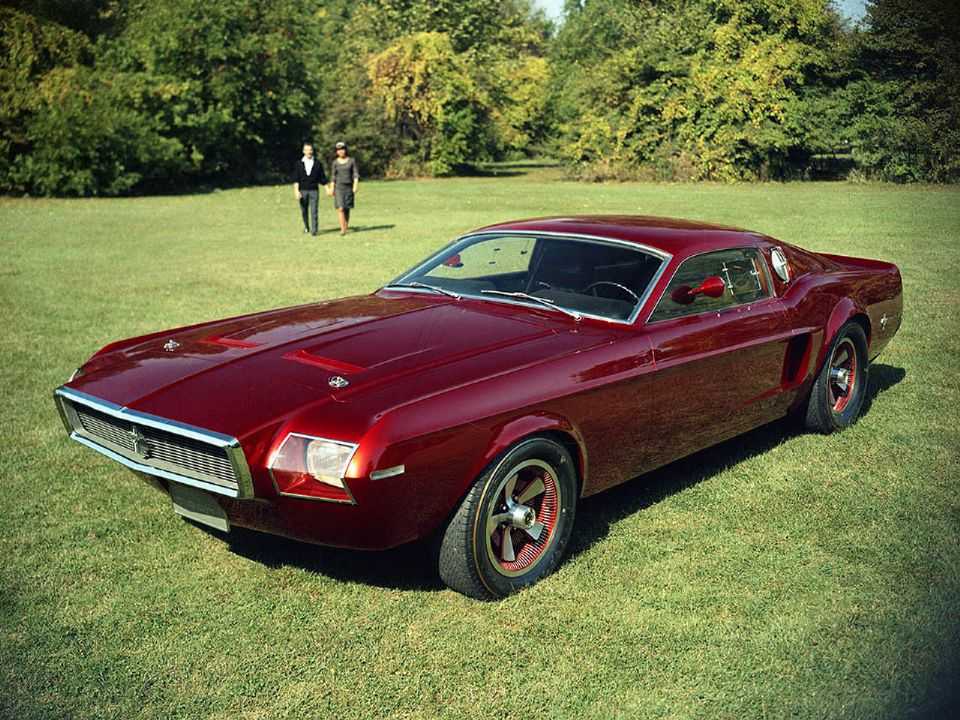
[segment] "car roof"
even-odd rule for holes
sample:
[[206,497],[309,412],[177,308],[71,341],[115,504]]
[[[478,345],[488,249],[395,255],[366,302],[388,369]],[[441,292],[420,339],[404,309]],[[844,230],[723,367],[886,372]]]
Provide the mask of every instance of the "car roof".
[[485,232],[528,232],[566,234],[599,237],[641,244],[677,257],[682,257],[710,250],[740,245],[755,245],[763,236],[743,229],[716,224],[664,217],[623,215],[580,215],[534,218],[500,223],[479,228],[470,234]]

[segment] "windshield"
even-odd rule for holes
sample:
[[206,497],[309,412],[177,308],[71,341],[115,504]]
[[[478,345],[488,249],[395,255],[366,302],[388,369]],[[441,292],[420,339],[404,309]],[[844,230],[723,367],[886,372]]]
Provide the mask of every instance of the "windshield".
[[508,301],[557,307],[578,314],[621,321],[632,319],[664,259],[637,247],[586,239],[504,234],[500,235],[479,235],[463,238],[396,280],[390,285],[429,286],[460,295],[502,302]]

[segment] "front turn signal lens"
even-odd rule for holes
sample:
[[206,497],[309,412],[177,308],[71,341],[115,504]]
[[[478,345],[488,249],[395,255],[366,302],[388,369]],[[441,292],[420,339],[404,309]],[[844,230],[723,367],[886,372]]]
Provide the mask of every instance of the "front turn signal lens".
[[286,437],[269,462],[269,470],[280,495],[350,503],[355,502],[344,480],[348,466],[358,446],[352,444],[292,433]]

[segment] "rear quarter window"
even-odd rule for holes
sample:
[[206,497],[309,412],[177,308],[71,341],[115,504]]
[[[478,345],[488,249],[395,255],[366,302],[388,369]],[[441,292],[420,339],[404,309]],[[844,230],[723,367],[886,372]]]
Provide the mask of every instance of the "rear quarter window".
[[793,277],[795,278],[811,272],[820,272],[824,270],[823,264],[810,254],[804,251],[788,246],[781,246],[787,257],[791,265],[793,272]]

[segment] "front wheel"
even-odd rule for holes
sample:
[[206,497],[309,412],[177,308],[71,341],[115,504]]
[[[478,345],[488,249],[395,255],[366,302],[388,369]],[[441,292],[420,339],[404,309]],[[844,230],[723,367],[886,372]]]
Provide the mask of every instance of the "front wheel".
[[449,587],[471,597],[485,599],[502,597],[534,583],[554,569],[563,555],[573,527],[577,495],[577,473],[570,455],[564,447],[550,439],[539,437],[519,442],[496,461],[476,480],[446,529],[441,542],[439,564],[440,576]]
[[805,423],[808,428],[825,434],[840,430],[854,423],[859,414],[866,396],[868,351],[866,336],[861,326],[855,322],[849,322],[840,329],[831,346],[824,364],[813,386],[806,410]]

